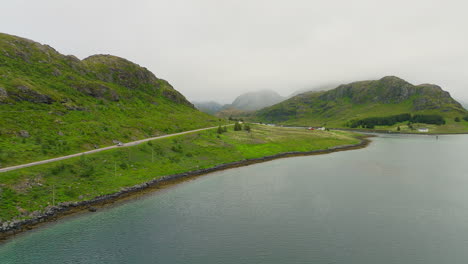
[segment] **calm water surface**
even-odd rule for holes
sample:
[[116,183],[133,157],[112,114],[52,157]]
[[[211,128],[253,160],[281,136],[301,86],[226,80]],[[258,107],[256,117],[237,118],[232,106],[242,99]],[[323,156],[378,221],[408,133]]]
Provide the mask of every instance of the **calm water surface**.
[[344,263],[349,264],[382,263],[415,264],[468,263],[468,136],[439,136],[439,141],[433,136],[393,136],[385,135],[378,138],[366,149],[315,156],[284,159],[211,174],[160,192],[114,207],[70,218],[24,234],[0,245],[0,263],[172,263],[269,263]]

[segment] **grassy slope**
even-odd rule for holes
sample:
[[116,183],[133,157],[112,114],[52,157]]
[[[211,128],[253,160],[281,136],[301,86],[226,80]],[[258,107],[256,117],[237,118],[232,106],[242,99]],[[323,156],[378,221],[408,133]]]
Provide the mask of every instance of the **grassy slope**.
[[[218,119],[195,110],[188,101],[165,81],[157,78],[146,69],[124,59],[108,55],[94,56],[81,61],[72,56],[64,56],[47,46],[21,38],[0,33],[0,167],[4,167],[78,152],[113,144],[113,139],[125,142],[152,136],[217,125]],[[25,138],[20,136],[21,131],[27,131],[30,136]],[[40,102],[41,98],[47,98],[48,102]]]
[[309,131],[298,129],[288,129],[253,125],[251,134],[244,131],[233,131],[231,126],[228,132],[218,136],[216,129],[180,136],[156,140],[133,147],[120,148],[67,160],[4,173],[0,175],[2,179],[0,186],[0,219],[4,221],[12,219],[17,216],[21,218],[28,217],[31,212],[43,209],[52,203],[52,186],[55,186],[56,202],[74,201],[90,199],[96,196],[115,192],[125,187],[137,184],[166,175],[211,167],[218,164],[265,156],[290,151],[307,151],[327,148],[332,146],[359,143],[352,133],[343,132]]

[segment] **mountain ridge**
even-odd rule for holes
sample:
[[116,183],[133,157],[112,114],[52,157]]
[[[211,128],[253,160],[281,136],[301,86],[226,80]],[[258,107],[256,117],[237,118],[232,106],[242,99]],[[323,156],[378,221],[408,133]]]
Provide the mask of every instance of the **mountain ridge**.
[[439,86],[432,84],[413,85],[406,81],[394,76],[387,76],[377,80],[361,81],[340,85],[336,88],[328,91],[308,92],[298,95],[280,103],[260,110],[253,115],[255,120],[292,125],[321,125],[326,124],[342,128],[349,120],[376,116],[382,116],[409,113],[417,113],[440,114],[450,118],[466,116],[466,110],[445,91]]

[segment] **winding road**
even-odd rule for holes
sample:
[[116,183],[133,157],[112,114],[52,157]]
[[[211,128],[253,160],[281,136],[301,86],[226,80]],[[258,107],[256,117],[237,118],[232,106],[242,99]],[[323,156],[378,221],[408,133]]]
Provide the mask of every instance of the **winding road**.
[[[33,166],[63,160],[71,158],[80,156],[84,154],[90,154],[100,152],[106,150],[125,147],[134,146],[148,141],[165,138],[175,136],[187,134],[196,132],[201,131],[217,128],[217,127],[212,127],[204,128],[177,133],[164,135],[155,137],[148,138],[140,140],[124,143],[120,146],[115,145],[96,149],[69,155],[59,157],[40,161],[32,162],[30,163],[13,166],[2,168],[0,168],[0,173],[14,170]],[[229,126],[231,125],[226,125]]]

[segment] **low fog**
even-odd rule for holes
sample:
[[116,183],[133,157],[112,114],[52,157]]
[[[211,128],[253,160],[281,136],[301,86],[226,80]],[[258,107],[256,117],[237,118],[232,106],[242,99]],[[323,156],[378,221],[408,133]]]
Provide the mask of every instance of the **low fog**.
[[96,53],[111,54],[126,58],[154,72],[156,76],[167,80],[190,100],[203,101],[213,100],[223,103],[228,103],[241,93],[258,90],[271,89],[284,96],[300,90],[331,83],[343,83],[360,80],[380,78],[387,75],[396,75],[414,84],[431,83],[440,85],[457,99],[468,101],[468,30],[467,1],[400,0],[386,1],[366,0],[348,1],[324,0],[278,1],[268,0],[232,1],[210,0],[170,0],[166,1],[144,0],[121,1],[115,0],[90,0],[72,1],[54,0],[34,1],[16,0],[2,3],[1,32],[21,36],[52,46],[62,53],[75,55],[82,59]]

